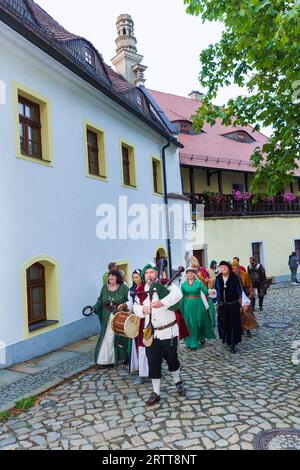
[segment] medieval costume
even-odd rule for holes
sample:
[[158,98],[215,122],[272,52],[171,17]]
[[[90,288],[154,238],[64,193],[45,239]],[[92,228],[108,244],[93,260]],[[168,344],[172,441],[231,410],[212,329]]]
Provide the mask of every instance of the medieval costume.
[[238,262],[234,260],[232,263],[232,267],[234,272],[239,278],[241,284],[242,290],[241,320],[241,324],[242,330],[247,333],[248,338],[252,336],[250,330],[256,329],[259,327],[254,313],[252,309],[251,302],[254,294],[254,290],[252,284],[251,278],[247,273],[240,270],[240,266]]
[[[160,392],[161,370],[163,359],[167,361],[169,369],[172,374],[178,393],[182,396],[186,396],[186,391],[180,378],[180,365],[178,357],[177,350],[179,339],[188,335],[188,331],[180,312],[177,312],[182,295],[181,291],[174,283],[166,288],[157,282],[157,273],[158,269],[154,264],[150,263],[143,268],[143,274],[146,284],[137,289],[137,297],[133,306],[134,313],[143,320],[146,327],[145,331],[150,329],[152,331],[151,344],[146,347],[146,354],[149,366],[149,376],[152,380],[153,390],[152,394],[145,404],[151,406],[160,401]],[[141,321],[140,328],[143,328],[143,321]],[[182,333],[180,336],[180,329]]]
[[100,335],[96,346],[95,357],[95,363],[102,365],[110,365],[128,361],[128,344],[129,340],[115,334],[111,327],[111,323],[118,306],[128,301],[128,287],[122,283],[119,283],[117,290],[111,292],[109,284],[103,286],[100,295],[96,304],[93,308],[99,319],[101,327]]
[[217,268],[217,261],[213,260],[212,260],[210,264],[210,267],[208,271],[209,276],[210,280],[210,288],[214,288],[215,284],[215,280],[218,273]]
[[196,268],[196,274],[199,280],[207,287],[211,287],[210,284],[210,278],[208,270],[205,268],[200,266],[200,264],[198,260],[195,256],[192,256],[190,259],[190,263],[191,267]]
[[255,293],[252,299],[252,307],[254,312],[255,310],[256,296],[259,300],[259,306],[260,310],[263,310],[263,303],[264,297],[267,292],[266,274],[264,269],[262,265],[257,263],[254,258],[249,258],[253,260],[249,266],[248,265],[247,271],[251,279],[254,290],[255,288]]
[[[148,377],[149,372],[148,361],[146,355],[145,347],[139,343],[138,338],[130,340],[130,352],[129,369],[129,373],[133,373],[138,371],[138,377],[135,382],[136,386],[142,383],[144,378]],[[139,288],[143,289],[144,284],[143,283],[142,272],[139,268],[133,272],[132,277],[136,275],[140,276],[142,282],[139,286],[135,283],[133,278],[133,284],[128,293],[128,299],[127,306],[128,310],[133,310],[133,306],[136,298],[136,293]]]
[[221,272],[216,279],[216,287],[218,306],[218,325],[219,335],[223,342],[225,344],[230,347],[232,352],[235,353],[235,346],[241,342],[241,326],[240,305],[240,301],[242,297],[242,291],[240,282],[238,276],[232,272],[232,267],[228,262],[222,261],[219,266],[227,266],[229,270],[229,274],[226,278]]
[[[191,349],[197,349],[199,346],[199,342],[204,343],[206,339],[215,339],[214,326],[215,328],[215,310],[213,302],[208,296],[208,290],[200,280],[196,278],[196,273],[195,278],[191,285],[188,279],[181,286],[183,297],[181,304],[181,310],[191,335],[185,339],[186,346]],[[185,272],[192,271],[195,273],[195,268],[188,268]]]

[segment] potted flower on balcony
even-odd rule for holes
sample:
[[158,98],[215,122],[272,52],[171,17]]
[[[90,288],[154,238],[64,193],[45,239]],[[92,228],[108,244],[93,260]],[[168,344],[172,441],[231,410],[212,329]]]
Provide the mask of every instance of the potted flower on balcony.
[[205,202],[212,202],[214,199],[215,193],[213,192],[208,191],[204,191],[202,194],[202,196]]
[[291,203],[295,201],[296,199],[296,197],[294,193],[289,193],[291,192],[283,194],[283,199],[284,203]]
[[252,196],[251,192],[246,192],[242,195],[243,199],[243,200],[248,201],[250,200]]
[[223,202],[224,200],[224,195],[220,193],[215,193],[215,195],[213,197],[213,201],[219,204]]
[[237,190],[233,190],[232,192],[234,201],[242,201],[243,199],[243,193],[242,195],[241,191]]
[[275,196],[271,196],[263,193],[257,193],[253,195],[253,203],[256,204],[260,202],[269,203],[274,203],[275,201]]

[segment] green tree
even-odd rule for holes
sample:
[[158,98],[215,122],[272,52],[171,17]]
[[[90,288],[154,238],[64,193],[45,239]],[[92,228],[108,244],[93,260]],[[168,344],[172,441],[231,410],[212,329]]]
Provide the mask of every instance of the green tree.
[[[225,26],[220,42],[211,45],[200,53],[201,69],[199,78],[202,86],[207,87],[208,91],[200,108],[194,116],[194,124],[197,129],[201,129],[205,121],[213,125],[217,118],[221,118],[224,125],[232,123],[236,126],[252,125],[257,132],[263,127],[273,126],[272,135],[262,149],[257,149],[251,157],[252,164],[257,170],[252,186],[253,191],[265,190],[269,194],[276,194],[294,179],[294,172],[298,167],[300,156],[300,6],[300,0],[183,0],[187,7],[187,13],[194,15],[201,15],[203,21],[222,21]],[[226,105],[219,107],[212,105],[219,89],[232,83],[246,87],[250,96],[239,96],[235,99],[230,99]]]

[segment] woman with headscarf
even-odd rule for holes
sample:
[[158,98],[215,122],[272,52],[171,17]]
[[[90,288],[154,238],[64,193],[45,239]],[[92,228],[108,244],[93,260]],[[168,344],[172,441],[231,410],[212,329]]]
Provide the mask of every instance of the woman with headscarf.
[[215,328],[215,309],[212,301],[208,296],[214,292],[214,291],[207,289],[203,282],[198,279],[196,273],[197,269],[192,266],[186,269],[186,281],[182,283],[181,288],[183,296],[180,308],[190,332],[190,336],[185,339],[185,343],[188,349],[194,350],[198,348],[200,343],[204,345],[206,339],[215,339],[214,326]]
[[232,353],[236,353],[236,345],[241,342],[241,320],[240,309],[242,294],[241,284],[237,275],[233,273],[231,263],[223,261],[219,264],[220,272],[216,279],[216,288],[218,307],[218,325],[219,335],[223,342],[225,344],[229,347]]
[[210,264],[210,267],[208,271],[210,280],[210,288],[213,289],[215,284],[215,280],[218,273],[217,272],[217,261],[213,260],[212,260]]
[[196,275],[199,280],[208,288],[210,279],[208,270],[205,268],[200,266],[200,264],[198,260],[195,256],[192,256],[190,259],[190,266],[194,268],[196,268]]
[[96,304],[93,308],[99,319],[101,327],[99,338],[96,346],[95,357],[95,362],[100,365],[109,366],[123,362],[123,363],[127,363],[128,359],[128,339],[115,334],[111,326],[111,322],[116,312],[119,305],[128,301],[128,287],[122,282],[122,278],[118,270],[111,270],[108,275],[108,283],[103,286],[100,295]]

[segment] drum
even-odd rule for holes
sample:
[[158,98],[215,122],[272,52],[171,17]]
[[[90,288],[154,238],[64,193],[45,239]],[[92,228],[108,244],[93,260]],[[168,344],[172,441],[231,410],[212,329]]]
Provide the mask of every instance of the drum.
[[129,312],[120,311],[115,314],[111,322],[111,326],[113,331],[118,335],[127,338],[133,339],[137,337],[139,333],[139,329],[140,319],[135,315]]

